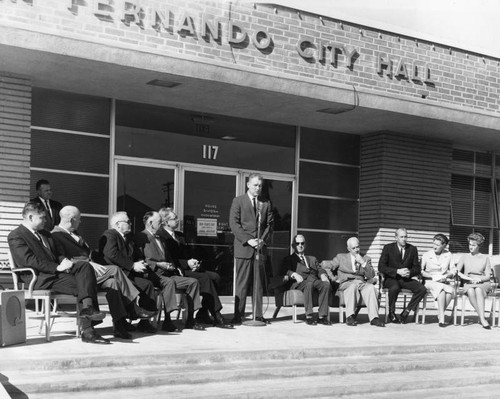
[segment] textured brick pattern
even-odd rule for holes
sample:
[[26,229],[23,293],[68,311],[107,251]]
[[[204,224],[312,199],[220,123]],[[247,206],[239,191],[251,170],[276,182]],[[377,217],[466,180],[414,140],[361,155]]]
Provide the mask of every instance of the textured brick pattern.
[[[56,0],[19,0],[15,2],[0,1],[0,25],[9,26],[81,40],[164,55],[180,56],[197,60],[239,66],[291,78],[310,78],[322,83],[337,82],[375,90],[382,93],[424,98],[431,103],[446,103],[499,113],[500,61],[494,58],[420,40],[324,17],[268,4],[192,1],[181,2],[170,0],[112,1],[113,6],[106,6],[110,1]],[[413,61],[420,67],[419,76],[423,74],[423,64],[429,64],[435,86],[411,79]],[[230,45],[229,21],[244,29],[249,34],[242,43]],[[201,24],[202,17],[217,31],[216,18],[220,19],[220,41],[215,41],[210,33],[204,36],[205,24]],[[302,49],[313,58],[304,59],[298,54],[297,43],[306,36],[315,45],[310,49]],[[386,67],[379,75],[377,60],[380,55],[385,62],[392,61],[393,75],[388,77]],[[266,34],[254,35],[261,30],[273,39],[270,46],[259,51],[255,42],[265,45]],[[346,53],[351,53],[355,48],[360,54],[354,54],[352,68],[346,68]],[[332,51],[328,48],[318,53],[315,47],[324,48],[329,44],[333,47],[335,56],[331,62]],[[397,70],[410,75],[407,79],[398,75]]]
[[418,138],[404,137],[389,133],[381,133],[373,135],[362,137],[361,144],[360,199],[359,233],[363,249],[368,249],[368,253],[377,264],[384,244],[394,241],[394,230],[399,227],[407,227],[409,235],[409,242],[418,247],[420,255],[431,248],[433,236],[437,233],[449,234],[451,191],[451,162],[452,152],[451,143],[428,141],[424,142]]
[[20,212],[24,204],[29,198],[30,172],[29,168],[30,160],[30,149],[31,135],[30,131],[31,117],[31,90],[30,81],[5,74],[0,74],[0,207],[0,258],[4,257],[7,248],[6,237],[13,227],[17,225],[21,219]]

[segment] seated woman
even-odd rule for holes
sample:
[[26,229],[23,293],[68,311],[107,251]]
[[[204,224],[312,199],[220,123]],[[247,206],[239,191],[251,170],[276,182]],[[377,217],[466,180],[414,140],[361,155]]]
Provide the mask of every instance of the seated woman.
[[457,267],[459,276],[465,281],[464,288],[471,304],[476,311],[479,317],[481,326],[486,329],[491,328],[485,317],[485,299],[491,288],[490,284],[491,264],[488,256],[480,253],[479,249],[481,245],[485,240],[483,235],[479,233],[472,233],[468,236],[469,248],[470,253],[463,256],[459,261]]
[[450,252],[445,249],[448,243],[448,238],[443,234],[438,234],[433,237],[433,249],[423,254],[422,259],[422,276],[425,280],[425,285],[430,291],[432,295],[437,302],[438,308],[438,313],[439,327],[446,327],[445,318],[445,311],[454,295],[454,288],[450,283],[450,279],[456,272],[450,268],[452,256]]

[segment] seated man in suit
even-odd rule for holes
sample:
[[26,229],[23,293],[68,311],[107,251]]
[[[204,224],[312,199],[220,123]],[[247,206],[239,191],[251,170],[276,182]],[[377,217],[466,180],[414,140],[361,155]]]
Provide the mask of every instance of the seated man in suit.
[[73,206],[64,206],[60,212],[60,222],[58,226],[55,226],[51,233],[55,243],[58,252],[75,263],[84,261],[89,262],[93,266],[96,273],[98,287],[106,291],[106,296],[113,321],[115,337],[125,339],[132,339],[132,335],[128,332],[136,329],[126,319],[129,314],[131,318],[143,318],[147,319],[154,316],[155,312],[144,310],[139,305],[140,293],[134,285],[131,280],[129,280],[120,267],[113,265],[103,266],[90,260],[91,251],[88,245],[81,236],[79,236],[77,230],[81,222],[80,210]]
[[[284,274],[284,280],[289,281],[294,280],[290,288],[300,290],[304,293],[304,304],[306,316],[306,324],[315,326],[318,322],[324,325],[332,325],[328,318],[329,304],[332,294],[332,289],[325,270],[321,268],[316,258],[312,256],[305,256],[305,251],[306,241],[304,236],[299,234],[294,237],[292,242],[292,246],[294,253],[288,256],[283,259],[282,268]],[[319,308],[318,312],[319,320],[317,321],[313,319],[313,290],[319,293],[318,303],[319,301]]]
[[44,228],[46,231],[50,232],[54,226],[58,224],[60,220],[59,217],[59,213],[62,207],[61,203],[52,199],[53,192],[52,192],[50,184],[48,180],[43,179],[36,181],[36,187],[37,196],[30,201],[33,202],[38,203],[43,205],[46,211],[46,220]]
[[[150,279],[151,272],[135,247],[131,234],[131,223],[126,212],[117,212],[110,216],[110,225],[112,228],[105,231],[100,238],[99,243],[99,253],[98,255],[99,263],[109,265],[115,265],[120,267],[141,293],[141,307],[149,311],[156,311],[156,295],[153,282]],[[155,333],[156,329],[147,319],[141,319],[136,327],[138,331],[149,333]]]
[[320,264],[326,271],[330,279],[334,279],[333,273],[337,272],[339,289],[343,294],[347,316],[346,323],[349,326],[357,326],[355,318],[358,303],[361,297],[366,305],[371,325],[381,327],[385,327],[384,323],[380,320],[378,312],[379,306],[377,295],[377,290],[373,283],[375,273],[371,263],[371,259],[367,256],[361,256],[359,240],[355,237],[350,237],[347,242],[347,247],[348,253],[339,254],[331,261],[324,261]]
[[[388,288],[389,314],[389,320],[394,323],[406,323],[411,310],[415,311],[423,298],[426,294],[427,290],[421,283],[413,278],[419,276],[421,271],[417,248],[407,243],[408,234],[406,228],[398,228],[395,233],[396,242],[384,246],[378,265],[379,272],[385,275],[384,288]],[[399,317],[395,313],[395,306],[400,289],[408,289],[413,292],[412,298]]]
[[162,330],[171,332],[178,331],[171,321],[169,313],[177,308],[175,291],[176,289],[185,290],[186,294],[188,315],[184,328],[202,331],[206,329],[194,320],[194,311],[198,310],[201,306],[200,294],[198,281],[194,278],[184,276],[182,270],[177,268],[170,258],[166,249],[165,239],[157,234],[161,224],[161,218],[158,212],[149,211],[145,214],[143,220],[145,229],[135,237],[136,246],[140,252],[140,256],[144,259],[152,272],[150,278],[156,281],[155,285],[161,287],[166,311],[166,315],[165,320],[162,326]]
[[82,331],[82,341],[87,343],[110,344],[109,340],[102,337],[94,330],[93,325],[101,322],[105,315],[98,311],[97,290],[97,284],[94,269],[89,262],[73,262],[58,253],[51,234],[43,230],[46,221],[45,217],[46,213],[45,209],[40,203],[27,203],[24,207],[22,213],[23,220],[20,226],[13,230],[8,236],[8,243],[12,256],[17,267],[24,267],[33,268],[38,276],[34,289],[50,290],[55,293],[73,295],[77,297],[77,305],[80,309],[80,324]]
[[[202,307],[198,312],[196,318],[200,323],[211,324],[220,328],[232,328],[233,326],[225,320],[221,314],[222,306],[217,290],[216,284],[220,280],[220,276],[215,272],[203,270],[198,260],[190,257],[182,233],[175,231],[179,224],[179,220],[177,216],[171,208],[163,208],[159,211],[162,221],[162,225],[157,234],[164,238],[167,251],[166,257],[172,263],[187,277],[191,277],[198,280],[202,299]],[[210,319],[209,313],[214,319]]]

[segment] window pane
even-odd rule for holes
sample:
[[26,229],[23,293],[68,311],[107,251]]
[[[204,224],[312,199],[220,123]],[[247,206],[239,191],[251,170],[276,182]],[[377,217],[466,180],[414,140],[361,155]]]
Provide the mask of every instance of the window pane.
[[360,136],[341,133],[304,128],[301,128],[301,139],[300,158],[305,159],[312,159],[330,162],[343,163],[354,165],[359,165],[360,157]]
[[101,134],[105,135],[109,135],[110,127],[110,103],[109,99],[51,90],[37,88],[33,88],[32,95],[32,125],[37,126]]
[[35,197],[35,183],[40,179],[46,179],[50,182],[53,193],[53,199],[62,203],[64,205],[72,205],[77,207],[83,213],[108,215],[108,201],[109,181],[107,177],[84,176],[67,173],[55,173],[36,171],[31,171],[31,185],[33,192],[32,198]]
[[358,229],[358,210],[359,206],[358,201],[341,200],[337,200],[318,198],[312,198],[299,196],[298,228],[305,228],[356,232]]
[[78,230],[79,233],[85,240],[89,245],[92,250],[98,250],[98,241],[103,232],[108,228],[108,217],[101,218],[91,217],[82,216],[82,222]]
[[[356,235],[352,234],[328,233],[301,231],[299,230],[299,234],[303,234],[305,236],[307,243],[306,253],[316,257],[320,262],[323,260],[332,260],[338,253],[347,253],[346,246],[347,239]],[[363,248],[363,243],[361,243],[361,244]]]
[[94,173],[107,174],[109,169],[109,139],[45,131],[32,130],[32,139],[31,166],[36,167],[63,170],[68,170]]
[[117,211],[126,211],[132,223],[132,231],[136,233],[141,231],[145,228],[142,219],[145,213],[152,210],[156,211],[163,207],[173,207],[174,189],[174,171],[175,170],[119,164],[118,169],[117,196]]
[[473,225],[473,220],[472,208],[473,200],[473,191],[474,177],[468,176],[452,175],[451,187],[452,201],[452,224],[464,224]]
[[318,195],[343,197],[357,199],[359,196],[359,169],[355,168],[321,164],[317,164],[309,162],[300,162],[300,193]]

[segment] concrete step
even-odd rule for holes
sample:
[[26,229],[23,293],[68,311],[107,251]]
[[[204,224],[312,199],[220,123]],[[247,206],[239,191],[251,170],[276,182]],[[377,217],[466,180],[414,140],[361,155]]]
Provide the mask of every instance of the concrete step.
[[[500,351],[486,350],[481,344],[479,351],[469,348],[465,351],[454,346],[423,346],[412,347],[340,348],[329,350],[305,350],[292,353],[288,351],[252,352],[232,352],[199,356],[179,354],[166,356],[129,357],[120,357],[114,360],[96,357],[67,362],[47,359],[38,363],[39,368],[24,359],[26,368],[15,362],[2,370],[3,375],[8,377],[10,384],[30,397],[71,393],[72,399],[81,394],[98,398],[99,392],[107,392],[114,397],[123,389],[128,389],[142,397],[150,390],[161,392],[166,389],[177,397],[190,397],[193,387],[202,388],[205,397],[221,397],[220,388],[224,384],[224,391],[244,395],[246,391],[261,397],[297,397],[294,389],[288,390],[289,384],[301,392],[310,385],[306,380],[314,381],[319,396],[325,395],[332,386],[346,394],[370,394],[393,391],[397,387],[404,387],[404,381],[410,382],[416,378],[420,378],[421,384],[411,384],[413,388],[435,388],[442,387],[427,375],[435,373],[446,381],[445,387],[500,383]],[[369,390],[359,381],[365,381],[365,376],[370,376]],[[274,388],[278,380],[284,388],[283,392]],[[7,389],[14,398],[16,392],[7,385]],[[256,392],[251,386],[261,387]],[[304,380],[304,385],[297,382]]]
[[[168,384],[149,387],[138,387],[134,389],[114,389],[70,393],[72,399],[89,398],[97,399],[126,397],[132,399],[142,399],[146,397],[173,398],[218,398],[222,399],[237,398],[362,398],[407,398],[468,397],[481,398],[498,397],[497,390],[500,385],[500,367],[473,368],[455,368],[451,374],[449,370],[426,370],[409,373],[391,372],[382,374],[374,373],[352,374],[334,377],[325,374],[286,378],[280,378],[237,381],[227,380],[200,384]],[[29,393],[30,399],[56,399],[68,397],[68,392],[51,393]]]

